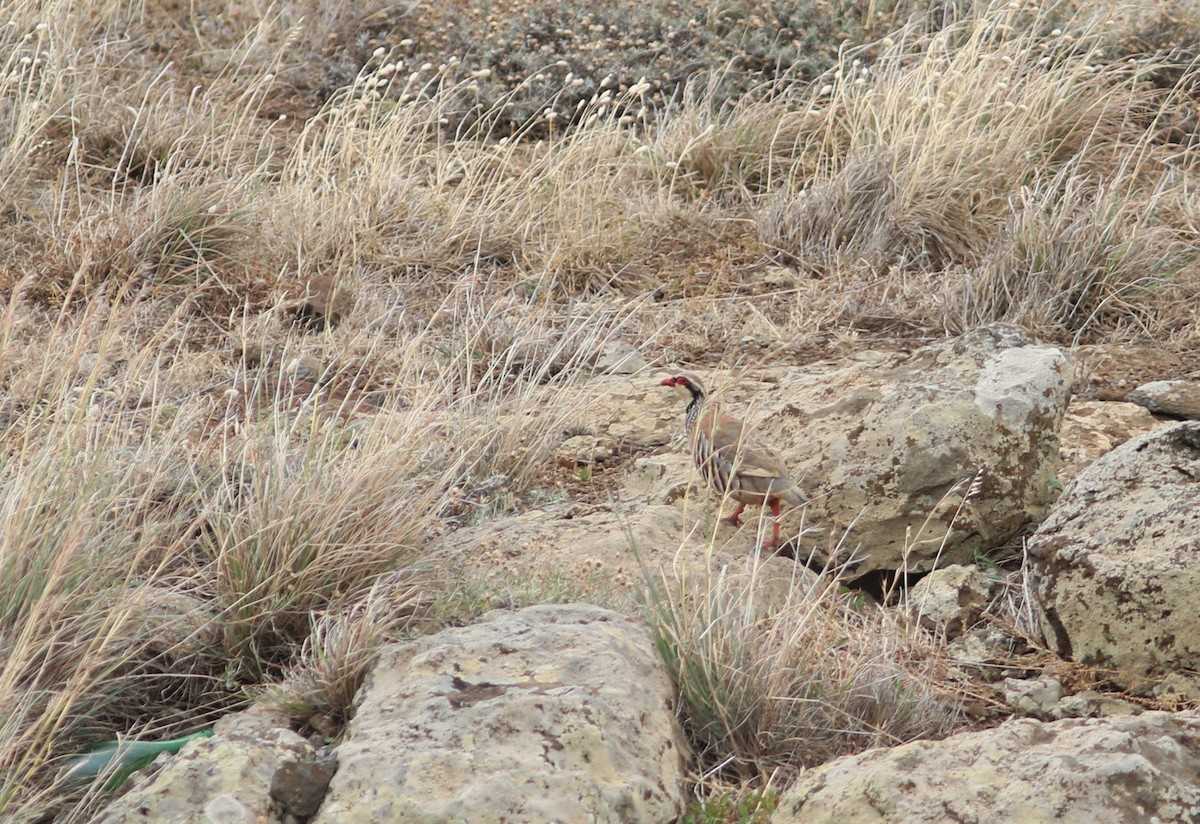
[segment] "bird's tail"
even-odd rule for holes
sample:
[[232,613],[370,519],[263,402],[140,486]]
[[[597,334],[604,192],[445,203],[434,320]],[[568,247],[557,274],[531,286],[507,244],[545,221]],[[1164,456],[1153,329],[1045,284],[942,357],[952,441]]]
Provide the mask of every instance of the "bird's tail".
[[799,486],[793,482],[791,486],[779,492],[778,497],[791,507],[799,507],[809,502],[809,498],[804,493]]

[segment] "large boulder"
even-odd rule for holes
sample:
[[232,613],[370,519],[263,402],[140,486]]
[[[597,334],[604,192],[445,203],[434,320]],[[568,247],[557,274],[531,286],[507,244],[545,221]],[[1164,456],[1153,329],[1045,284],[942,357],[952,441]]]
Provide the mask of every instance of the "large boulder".
[[[1057,490],[1058,435],[1073,375],[1072,364],[1061,348],[1032,344],[1018,328],[1000,324],[911,352],[861,352],[847,361],[811,364],[802,368],[767,368],[736,377],[708,372],[701,374],[715,400],[750,423],[776,449],[813,500],[804,513],[786,515],[785,527],[794,535],[800,525],[823,527],[822,546],[838,547],[831,560],[854,573],[905,568],[915,573],[950,563],[966,563],[1011,539],[1023,526],[1041,517]],[[685,454],[682,402],[658,384],[661,376],[602,378],[577,391],[588,398],[564,459],[580,461],[658,448]],[[679,486],[651,461],[633,465],[625,493],[655,502],[680,501]],[[687,463],[659,462],[686,481],[697,474]],[[811,541],[797,549],[808,556]]]
[[338,751],[339,767],[314,824],[353,824],[357,822],[529,822],[667,822],[676,819],[683,804],[684,746],[672,706],[673,686],[645,625],[597,606],[537,606],[515,612],[492,612],[479,623],[386,648],[360,694],[355,716]]
[[1073,719],[1049,723],[1028,719],[1012,720],[994,729],[957,735],[942,741],[926,741],[840,758],[804,774],[780,799],[772,824],[940,824],[947,821],[1083,824],[1143,821],[1191,823],[1200,820],[1200,715],[1195,711],[1172,713],[1156,712],[1100,719]]
[[1054,494],[1059,428],[1067,402],[1073,372],[1070,360],[1059,347],[1032,344],[1016,326],[992,325],[955,339],[879,361],[861,361],[831,369],[795,371],[782,381],[761,429],[780,449],[795,477],[803,478],[814,498],[806,518],[826,528],[830,544],[840,540],[838,562],[852,561],[855,571],[905,569],[913,573],[952,563],[969,563],[975,553],[985,553],[1011,539],[1026,524],[1041,517]]
[[1181,421],[1126,442],[1085,469],[1069,487],[1029,543],[1037,599],[1047,640],[1063,657],[1118,670],[1121,679],[1129,685],[1145,675],[1200,669],[1200,612],[1191,607],[1200,582],[1200,423]]

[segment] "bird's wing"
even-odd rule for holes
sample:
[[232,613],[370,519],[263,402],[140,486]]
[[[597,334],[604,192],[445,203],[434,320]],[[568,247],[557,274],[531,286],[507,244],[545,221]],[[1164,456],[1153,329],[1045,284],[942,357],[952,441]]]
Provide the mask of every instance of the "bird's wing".
[[713,446],[724,460],[737,463],[738,474],[762,477],[781,477],[787,474],[782,461],[773,450],[752,434],[747,432],[742,420],[726,414],[714,414],[706,424]]
[[723,414],[715,417],[709,424],[709,431],[717,450],[717,459],[726,462],[737,477],[739,486],[745,491],[753,494],[778,496],[795,507],[807,501],[807,496],[791,476],[778,453],[753,434],[747,432],[742,420]]
[[763,478],[788,478],[788,472],[778,455],[772,450],[764,445],[750,441],[741,445],[737,450],[737,471],[740,475]]
[[791,477],[778,454],[754,435],[746,431],[745,422],[711,407],[697,420],[694,437],[706,441],[712,450],[710,459],[724,484],[731,473],[737,476],[737,486],[747,493],[764,496],[775,495],[795,506],[807,500],[803,492]]

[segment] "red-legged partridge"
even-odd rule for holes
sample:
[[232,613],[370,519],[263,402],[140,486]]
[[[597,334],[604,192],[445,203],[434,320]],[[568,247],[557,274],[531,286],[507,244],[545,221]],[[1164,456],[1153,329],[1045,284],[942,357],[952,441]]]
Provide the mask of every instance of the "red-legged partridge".
[[747,505],[771,506],[774,524],[771,546],[779,546],[781,505],[800,506],[808,500],[775,451],[746,430],[744,422],[706,403],[705,389],[699,379],[693,375],[681,373],[660,382],[664,386],[672,387],[689,402],[686,411],[686,428],[695,465],[713,490],[722,496],[727,495],[738,503],[735,511],[724,520],[735,526],[741,525],[740,516]]

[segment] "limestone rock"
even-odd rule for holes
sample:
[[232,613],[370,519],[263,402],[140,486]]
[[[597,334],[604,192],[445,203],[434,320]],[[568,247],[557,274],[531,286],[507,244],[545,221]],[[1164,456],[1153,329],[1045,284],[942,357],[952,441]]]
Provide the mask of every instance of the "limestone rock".
[[682,433],[683,410],[673,401],[678,399],[658,382],[653,375],[610,375],[594,379],[579,387],[556,387],[557,402],[580,409],[580,416],[571,429],[597,436],[610,453],[626,452],[633,448],[648,449],[664,446]]
[[1063,684],[1053,677],[1043,675],[1034,679],[1007,678],[1004,682],[1004,692],[1005,700],[1017,714],[1044,719],[1050,718],[1063,696]]
[[1145,408],[1154,413],[1192,420],[1200,420],[1200,381],[1182,380],[1164,380],[1143,384],[1129,394],[1128,400]]
[[464,579],[485,584],[494,592],[515,586],[535,591],[567,587],[577,600],[632,601],[632,596],[644,586],[643,568],[658,580],[664,574],[673,581],[680,572],[702,570],[712,558],[717,564],[744,563],[754,552],[757,525],[769,530],[769,522],[760,525],[750,518],[740,530],[718,523],[713,541],[708,540],[714,517],[698,503],[686,508],[667,505],[643,505],[634,503],[614,507],[574,505],[550,507],[457,530],[436,541],[430,548],[431,556]]
[[765,419],[761,430],[780,450],[792,473],[813,494],[806,518],[842,538],[846,561],[854,557],[858,573],[880,569],[930,570],[935,564],[963,563],[1004,543],[1026,524],[1041,517],[1054,494],[1059,428],[1066,405],[1072,372],[1070,361],[1060,348],[1033,344],[1015,327],[997,324],[883,363],[856,363],[825,371],[810,369],[789,375],[778,388],[782,401]]
[[653,504],[670,504],[681,499],[690,492],[697,495],[697,489],[691,482],[696,480],[691,455],[679,453],[669,453],[648,457],[636,458],[623,483],[623,494],[626,499],[643,500]]
[[355,716],[338,751],[340,766],[314,824],[354,824],[358,822],[474,822],[664,822],[676,819],[683,803],[684,752],[671,701],[674,690],[645,625],[591,605],[533,607],[515,612],[492,612],[479,623],[386,648],[361,692]]
[[1087,466],[1125,441],[1164,425],[1153,417],[1146,408],[1133,403],[1073,399],[1068,406],[1060,431],[1060,463],[1058,478],[1063,487]]
[[270,791],[276,774],[290,763],[309,760],[313,757],[313,749],[302,737],[288,729],[286,718],[261,705],[225,718],[216,724],[214,736],[190,741],[156,775],[117,799],[96,819],[101,824],[193,824],[200,821],[218,824],[237,824],[277,820]]
[[568,438],[561,443],[555,452],[560,463],[567,466],[577,465],[582,466],[598,463],[604,463],[611,455],[609,448],[603,441],[595,436],[584,434],[580,434]]
[[598,374],[631,375],[643,372],[650,367],[637,348],[626,342],[617,340],[611,340],[603,344],[595,357],[594,368]]
[[[783,526],[794,535],[799,523],[824,528],[825,541],[843,550],[833,563],[850,563],[848,574],[906,567],[911,572],[927,571],[937,564],[963,563],[1006,542],[1030,521],[1039,519],[1054,496],[1059,430],[1071,379],[1071,362],[1060,348],[1032,344],[1015,326],[995,325],[911,353],[861,353],[849,362],[812,364],[800,369],[770,368],[740,378],[701,372],[713,398],[734,413],[780,452],[789,468],[814,501],[801,512],[786,513]],[[686,456],[682,403],[660,385],[661,375],[641,378],[603,377],[576,391],[587,398],[577,430],[591,433],[614,454],[636,448]]]
[[1200,612],[1189,607],[1200,587],[1200,566],[1195,563],[1200,546],[1200,423],[1178,422],[1131,440],[1099,459],[1079,475],[1029,542],[1036,597],[1048,643],[1063,656],[1089,664],[1115,668],[1126,685],[1136,684],[1140,676],[1200,668]]
[[1123,821],[1195,822],[1200,819],[1200,715],[1195,711],[1174,713],[1148,712],[1137,716],[1044,722],[1028,719],[1011,720],[994,729],[957,735],[942,741],[922,741],[837,759],[804,774],[780,799],[772,824],[938,824],[949,821],[1088,824]]
[[987,605],[994,582],[975,565],[951,565],[933,571],[914,585],[908,594],[908,603],[924,627],[941,630],[947,639],[955,638],[977,620]]
[[1057,719],[1068,718],[1103,717],[1140,714],[1143,710],[1141,706],[1133,702],[1111,695],[1092,690],[1087,690],[1071,695],[1065,696],[1054,705],[1050,712],[1051,717]]
[[318,809],[323,800],[329,784],[336,771],[337,763],[331,758],[314,758],[310,759],[285,762],[273,776],[270,791],[271,797],[281,804],[289,814],[301,818],[311,817]]
[[1170,673],[1155,685],[1153,691],[1154,697],[1168,704],[1181,705],[1195,705],[1200,702],[1200,678],[1189,672],[1176,671]]

